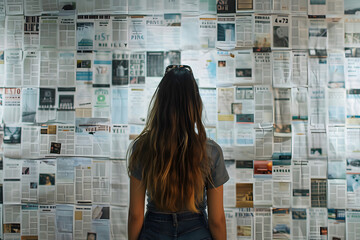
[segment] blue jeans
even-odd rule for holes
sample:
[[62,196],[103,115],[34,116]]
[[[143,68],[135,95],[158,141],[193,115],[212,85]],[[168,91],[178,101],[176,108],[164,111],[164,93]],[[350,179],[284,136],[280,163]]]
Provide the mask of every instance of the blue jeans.
[[190,212],[178,213],[163,213],[151,212],[147,211],[145,216],[144,223],[138,240],[212,240],[211,234],[208,227],[207,217],[205,212],[200,213],[198,214]]

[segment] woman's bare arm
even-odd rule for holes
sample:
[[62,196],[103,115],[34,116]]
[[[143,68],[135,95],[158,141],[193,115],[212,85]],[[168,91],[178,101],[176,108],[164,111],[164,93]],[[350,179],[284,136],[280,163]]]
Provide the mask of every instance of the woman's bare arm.
[[141,181],[131,176],[130,177],[130,201],[129,205],[128,224],[128,239],[131,240],[137,240],[139,236],[143,224],[144,218],[144,212],[145,192],[145,188],[142,186]]
[[209,189],[207,191],[208,213],[209,227],[211,233],[214,240],[225,240],[226,238],[226,223],[223,205],[223,185],[219,186],[220,187]]

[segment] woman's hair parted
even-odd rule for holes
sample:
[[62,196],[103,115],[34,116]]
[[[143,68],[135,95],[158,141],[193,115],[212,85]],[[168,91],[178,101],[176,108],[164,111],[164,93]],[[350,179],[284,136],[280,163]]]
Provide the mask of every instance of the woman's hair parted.
[[198,212],[197,205],[203,200],[204,189],[206,182],[211,182],[210,170],[211,168],[206,149],[206,132],[202,120],[202,111],[203,107],[197,84],[191,71],[181,68],[175,68],[165,74],[154,94],[151,101],[147,121],[144,129],[134,142],[135,146],[130,156],[128,170],[130,175],[138,165],[142,167],[142,182],[146,188],[152,200],[158,209],[163,211],[174,212],[184,210],[189,210],[194,212]]

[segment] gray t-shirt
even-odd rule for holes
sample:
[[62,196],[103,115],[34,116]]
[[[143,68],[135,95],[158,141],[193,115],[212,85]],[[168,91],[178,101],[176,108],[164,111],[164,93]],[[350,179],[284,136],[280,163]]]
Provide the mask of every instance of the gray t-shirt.
[[[211,160],[211,173],[213,184],[207,183],[205,189],[216,188],[224,184],[229,180],[229,176],[225,166],[224,160],[223,153],[221,148],[215,141],[208,139],[206,144],[207,146],[207,152],[208,156]],[[141,181],[142,177],[142,166],[138,166],[135,170],[131,172],[131,176],[132,176]],[[147,195],[147,210],[149,211],[160,212],[156,208],[155,204],[153,203],[148,194]],[[201,211],[205,210],[207,203],[206,198],[206,194],[204,194],[204,199],[198,208],[200,212]],[[135,147],[136,143],[132,146]]]

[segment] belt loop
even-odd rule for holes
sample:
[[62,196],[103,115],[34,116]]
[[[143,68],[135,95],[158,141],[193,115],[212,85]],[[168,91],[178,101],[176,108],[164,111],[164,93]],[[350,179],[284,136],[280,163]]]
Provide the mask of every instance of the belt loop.
[[177,219],[177,214],[176,213],[172,213],[173,221],[173,226],[176,227],[177,227],[178,224]]

